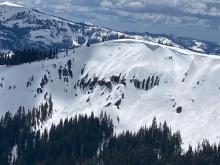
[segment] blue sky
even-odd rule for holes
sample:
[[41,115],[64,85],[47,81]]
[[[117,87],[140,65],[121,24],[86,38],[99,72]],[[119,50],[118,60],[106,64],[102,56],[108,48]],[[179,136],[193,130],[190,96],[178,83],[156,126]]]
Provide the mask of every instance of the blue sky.
[[63,17],[78,22],[90,22],[94,24],[111,28],[115,30],[126,31],[161,33],[169,33],[181,36],[185,36],[212,41],[220,43],[220,0],[134,0],[63,0],[11,0],[11,2],[34,8],[47,13]]

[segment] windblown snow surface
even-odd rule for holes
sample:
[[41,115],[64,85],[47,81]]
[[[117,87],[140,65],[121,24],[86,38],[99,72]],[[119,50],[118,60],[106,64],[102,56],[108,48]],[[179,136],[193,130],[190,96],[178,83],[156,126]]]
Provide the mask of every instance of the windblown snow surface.
[[[154,43],[136,40],[124,39],[95,44],[90,47],[83,47],[73,50],[68,50],[68,56],[66,56],[66,52],[60,53],[58,59],[49,60],[16,66],[7,67],[1,65],[0,72],[0,83],[2,83],[2,87],[0,87],[0,114],[2,115],[7,111],[16,111],[20,105],[24,106],[28,108],[36,107],[44,101],[44,95],[51,93],[55,111],[52,117],[43,125],[48,128],[53,123],[58,123],[60,119],[73,116],[80,113],[85,113],[89,114],[93,111],[97,116],[102,111],[106,111],[113,118],[116,128],[116,134],[125,130],[137,131],[141,126],[151,124],[154,115],[159,123],[166,121],[171,126],[173,131],[180,130],[183,139],[184,147],[186,147],[190,144],[195,146],[200,141],[207,138],[212,142],[218,142],[220,134],[220,79],[219,75],[220,71],[220,56],[204,55],[182,49],[159,45]],[[73,74],[73,79],[69,76],[64,76],[59,77],[58,71],[61,66],[62,69],[67,68],[68,59],[71,61],[71,70]],[[45,74],[49,80],[48,83],[44,85],[42,94],[37,94],[37,88],[39,88],[41,80]],[[92,87],[80,87],[80,82],[92,82],[95,78],[100,83],[94,83]],[[146,81],[150,76],[150,85],[153,76],[156,83],[146,89]],[[182,113],[177,113],[176,108],[182,106]],[[140,87],[134,86],[134,80],[140,82]],[[113,81],[112,76],[119,77],[120,81]],[[32,74],[34,79],[27,88],[27,82],[31,80]],[[117,120],[117,115],[120,119],[119,123]],[[68,81],[63,81],[68,77]]]

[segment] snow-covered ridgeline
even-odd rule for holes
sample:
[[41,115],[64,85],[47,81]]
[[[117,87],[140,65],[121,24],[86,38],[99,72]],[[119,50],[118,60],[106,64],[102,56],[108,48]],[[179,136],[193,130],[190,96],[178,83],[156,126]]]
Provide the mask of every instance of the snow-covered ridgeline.
[[[37,62],[8,67],[4,66],[0,66],[0,102],[1,116],[7,111],[16,111],[20,105],[30,108],[39,106],[44,100],[46,93],[51,94],[54,105],[54,112],[53,117],[46,122],[45,127],[50,127],[51,123],[56,123],[62,118],[73,116],[79,113],[86,113],[90,114],[93,110],[97,116],[102,111],[109,113],[114,120],[117,133],[127,129],[136,131],[141,125],[150,124],[155,115],[160,123],[165,120],[171,125],[173,130],[180,130],[183,138],[184,146],[187,147],[189,143],[193,145],[207,137],[211,142],[215,141],[219,141],[219,121],[220,116],[218,99],[220,96],[220,79],[218,75],[220,71],[220,58],[217,56],[207,55],[196,53],[179,48],[164,46],[149,42],[138,40],[124,39],[91,45],[91,47],[82,47],[74,50],[70,49],[66,57],[66,52],[60,53],[58,59],[48,60],[41,62]],[[46,75],[48,82],[41,87],[42,78]],[[120,121],[118,124],[117,117],[119,117]],[[181,111],[176,110],[181,107]]]

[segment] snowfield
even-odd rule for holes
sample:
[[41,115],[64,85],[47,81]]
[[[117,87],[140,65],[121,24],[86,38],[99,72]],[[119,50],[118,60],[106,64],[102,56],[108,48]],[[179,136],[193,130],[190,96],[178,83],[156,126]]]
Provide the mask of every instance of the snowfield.
[[[173,131],[180,130],[185,148],[190,144],[195,146],[200,141],[207,138],[212,142],[218,142],[220,135],[220,77],[218,76],[220,72],[220,57],[200,54],[178,48],[159,45],[154,43],[137,40],[127,39],[94,44],[89,47],[83,47],[73,50],[71,49],[58,55],[58,59],[49,60],[16,66],[7,67],[1,65],[0,72],[0,112],[1,116],[7,111],[15,112],[19,106],[25,106],[26,109],[39,106],[51,93],[55,111],[53,115],[43,126],[48,128],[53,123],[58,123],[60,119],[72,116],[81,113],[85,113],[89,114],[93,111],[97,116],[102,111],[106,111],[113,118],[116,128],[116,134],[128,129],[136,132],[141,126],[151,124],[154,115],[160,123],[166,120],[171,127]],[[71,64],[72,79],[70,74],[64,74],[64,68],[69,68],[68,62]],[[49,81],[40,88],[40,84],[45,74]],[[147,86],[147,79],[150,80]],[[27,87],[27,82],[31,83]],[[42,93],[38,91],[42,88]],[[177,110],[178,106],[181,111]],[[118,122],[117,117],[121,120]]]

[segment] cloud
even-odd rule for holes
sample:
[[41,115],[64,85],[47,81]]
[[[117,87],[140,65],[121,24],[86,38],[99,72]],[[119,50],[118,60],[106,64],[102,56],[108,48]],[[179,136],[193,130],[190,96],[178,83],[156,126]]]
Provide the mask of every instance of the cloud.
[[[169,19],[171,24],[180,23],[193,24],[191,23],[200,25],[201,22],[206,23],[206,26],[212,26],[215,21],[216,26],[220,26],[220,21],[216,22],[216,20],[220,20],[220,4],[219,0],[196,0],[192,1],[186,0],[127,0],[61,0],[63,1],[57,0],[14,0],[15,3],[18,3],[28,5],[32,7],[43,8],[47,8],[50,10],[54,10],[60,13],[69,12],[69,14],[73,14],[76,12],[83,12],[80,14],[85,16],[92,13],[96,13],[98,15],[103,15],[103,16],[111,14],[114,16],[117,15],[119,19],[126,17],[130,17],[129,21],[152,21],[152,23],[169,23]],[[196,20],[196,22],[192,22]],[[111,11],[111,13],[108,12]]]

